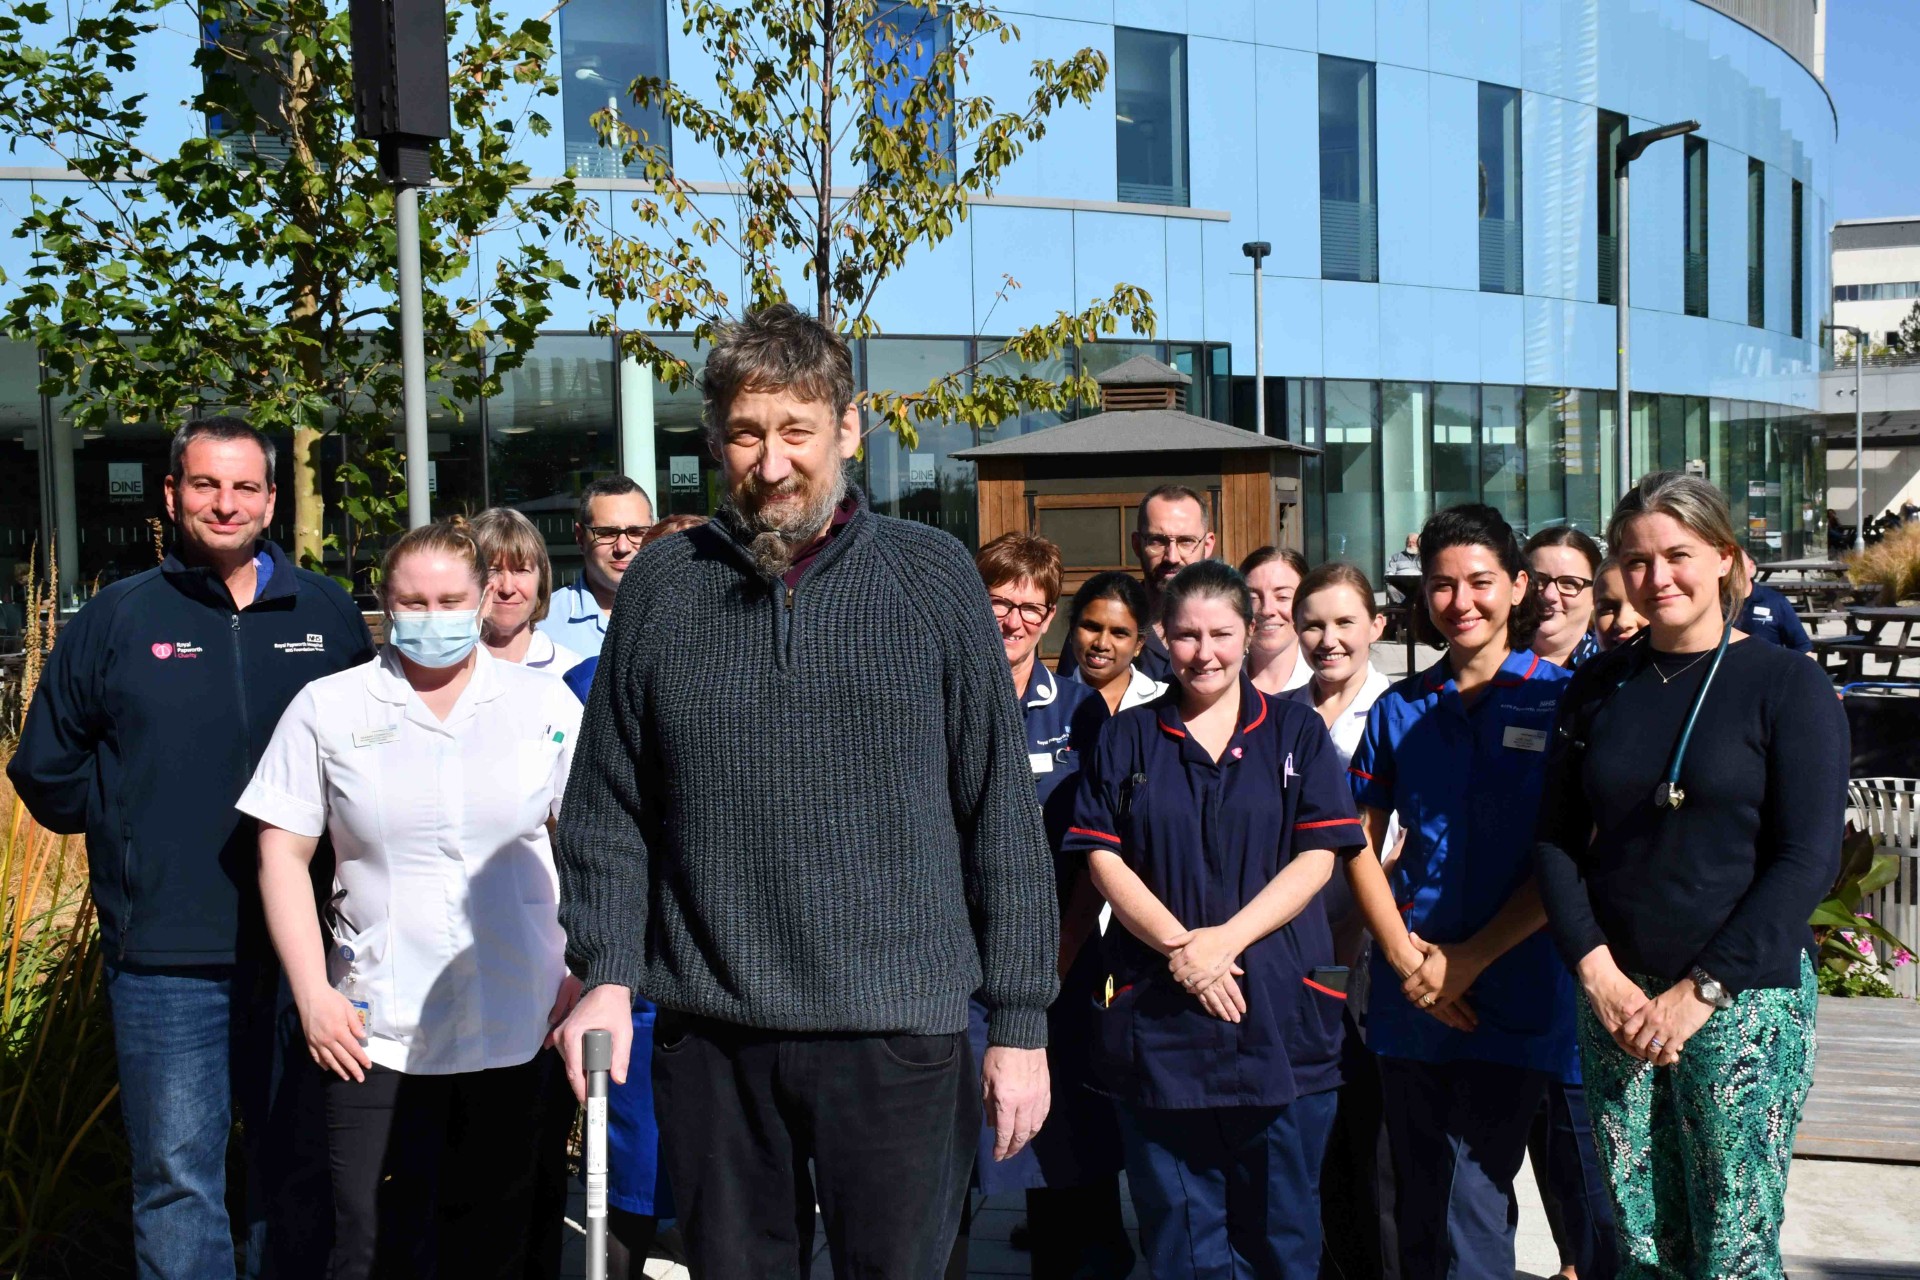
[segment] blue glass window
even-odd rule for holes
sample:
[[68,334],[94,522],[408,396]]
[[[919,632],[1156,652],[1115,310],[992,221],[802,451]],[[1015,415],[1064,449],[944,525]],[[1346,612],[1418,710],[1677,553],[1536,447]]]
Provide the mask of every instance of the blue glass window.
[[1319,97],[1322,277],[1332,279],[1372,282],[1378,280],[1375,67],[1372,63],[1322,56],[1319,62]]
[[1122,202],[1188,206],[1189,198],[1185,37],[1179,35],[1115,27],[1114,74],[1116,125],[1117,197]]
[[665,80],[669,74],[667,47],[667,0],[568,0],[559,13],[560,58],[563,71],[562,94],[562,129],[567,167],[577,176],[605,178],[644,177],[644,165],[624,163],[617,150],[603,145],[591,119],[596,113],[610,112],[642,135],[640,143],[657,147],[668,164],[672,161],[670,129],[658,103],[641,108],[629,92],[634,80],[647,77]]
[[1479,226],[1480,286],[1483,291],[1516,294],[1523,292],[1522,186],[1521,177],[1521,95],[1517,89],[1483,83],[1479,87]]
[[[933,75],[936,60],[951,47],[951,26],[943,10],[933,10],[900,0],[890,3],[882,1],[867,28],[876,78],[874,116],[889,129],[899,129],[906,121],[907,104],[916,89]],[[950,109],[951,79],[947,76],[934,88],[943,105],[923,110],[921,122],[931,128],[929,169],[938,169],[943,181],[951,182],[955,171],[955,147]],[[869,178],[877,176],[877,167],[869,162]]]

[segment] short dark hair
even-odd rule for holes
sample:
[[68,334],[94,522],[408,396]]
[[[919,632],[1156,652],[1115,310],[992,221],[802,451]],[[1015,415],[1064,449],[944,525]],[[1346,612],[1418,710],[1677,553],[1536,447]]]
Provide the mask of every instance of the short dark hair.
[[[1528,564],[1516,533],[1500,511],[1486,504],[1468,503],[1447,508],[1428,518],[1420,534],[1419,552],[1423,578],[1431,569],[1432,563],[1441,551],[1454,546],[1480,546],[1492,551],[1510,579],[1528,571]],[[1528,590],[1508,615],[1508,645],[1514,652],[1530,648],[1546,608],[1538,592]],[[1443,641],[1424,609],[1424,592],[1416,623],[1430,630],[1420,637],[1430,643]]]
[[1196,490],[1186,485],[1169,483],[1157,486],[1146,493],[1139,503],[1136,514],[1136,531],[1145,530],[1148,504],[1157,500],[1186,500],[1194,502],[1200,509],[1205,530],[1211,531],[1211,511],[1205,498]]
[[1131,613],[1138,629],[1144,630],[1151,622],[1151,607],[1144,585],[1130,573],[1115,570],[1098,573],[1090,578],[1075,592],[1070,605],[1068,619],[1069,630],[1076,627],[1084,611],[1093,603],[1105,600],[1119,603]]
[[1227,601],[1251,628],[1253,621],[1253,610],[1250,590],[1244,576],[1232,566],[1217,560],[1201,560],[1188,565],[1180,570],[1163,590],[1159,602],[1159,618],[1163,623],[1172,617],[1188,599],[1217,598]]
[[576,525],[581,528],[589,527],[591,519],[591,505],[594,499],[603,496],[620,496],[638,494],[652,506],[651,497],[640,484],[627,475],[616,474],[598,478],[585,485],[580,492],[576,513]]
[[1575,527],[1568,525],[1560,525],[1541,530],[1530,537],[1522,548],[1529,561],[1533,552],[1546,547],[1561,546],[1572,548],[1588,561],[1590,574],[1596,577],[1604,557],[1599,546],[1591,536]]
[[854,401],[854,381],[851,351],[845,339],[826,324],[784,301],[744,315],[740,320],[722,327],[701,375],[704,423],[709,444],[717,450],[723,438],[727,414],[735,397],[743,391],[789,391],[805,401],[828,404],[837,420]]
[[195,440],[235,441],[242,440],[253,442],[261,451],[264,459],[267,485],[274,488],[278,452],[267,437],[240,418],[232,415],[215,415],[189,420],[176,431],[170,444],[169,473],[176,487],[185,479],[184,457],[187,447]]
[[1304,580],[1309,572],[1309,567],[1303,555],[1293,548],[1284,548],[1268,545],[1257,549],[1244,558],[1238,567],[1243,577],[1250,577],[1253,572],[1266,565],[1278,561],[1283,562],[1293,569],[1298,577]]

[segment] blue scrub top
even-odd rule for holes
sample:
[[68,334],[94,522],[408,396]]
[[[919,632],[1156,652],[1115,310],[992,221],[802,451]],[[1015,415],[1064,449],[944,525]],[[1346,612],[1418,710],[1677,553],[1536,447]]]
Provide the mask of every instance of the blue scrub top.
[[[1036,659],[1027,687],[1022,696],[1022,712],[1028,739],[1029,760],[1037,796],[1045,816],[1050,846],[1057,855],[1072,817],[1074,788],[1062,785],[1076,778],[1084,757],[1091,752],[1108,715],[1104,699],[1090,686],[1057,676]],[[1076,869],[1085,862],[1082,856],[1070,860]]]
[[1802,653],[1812,653],[1813,644],[1793,606],[1778,590],[1763,583],[1753,583],[1736,623],[1737,628],[1758,639]]
[[536,624],[536,629],[546,634],[556,642],[585,658],[597,656],[601,652],[607,631],[607,621],[587,583],[583,572],[574,582],[553,592],[547,617]]
[[[1532,874],[1535,824],[1558,707],[1571,673],[1526,651],[1514,652],[1471,708],[1462,701],[1446,660],[1397,683],[1375,703],[1351,763],[1352,794],[1360,805],[1397,813],[1407,836],[1389,881],[1410,931],[1433,943],[1460,943],[1482,929]],[[1578,1081],[1573,982],[1544,927],[1487,967],[1466,994],[1479,1025],[1472,1033],[1456,1031],[1409,1003],[1381,949],[1374,950],[1368,1018],[1368,1044],[1378,1054],[1428,1062],[1485,1061],[1546,1071],[1564,1081]]]
[[[1365,840],[1331,740],[1319,715],[1304,706],[1261,694],[1243,675],[1241,723],[1217,763],[1189,738],[1179,713],[1179,689],[1109,720],[1083,776],[1067,848],[1084,855],[1095,849],[1118,853],[1184,927],[1222,925],[1263,890],[1300,850],[1329,849],[1351,855]],[[1116,924],[1103,938],[1113,994],[1100,1018],[1101,1071],[1113,1094],[1140,1107],[1279,1106],[1338,1085],[1344,996],[1312,980],[1314,969],[1335,963],[1325,911],[1317,895],[1294,920],[1250,947],[1240,959],[1248,1013],[1238,1025],[1215,1018],[1172,979],[1165,957]]]

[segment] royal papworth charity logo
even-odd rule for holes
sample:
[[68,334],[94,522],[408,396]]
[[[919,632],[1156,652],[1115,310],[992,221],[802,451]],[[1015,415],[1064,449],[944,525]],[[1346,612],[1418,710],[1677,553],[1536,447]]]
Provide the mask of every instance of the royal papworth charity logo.
[[162,660],[170,658],[174,652],[174,646],[166,642],[156,642],[151,646],[151,650],[155,657]]

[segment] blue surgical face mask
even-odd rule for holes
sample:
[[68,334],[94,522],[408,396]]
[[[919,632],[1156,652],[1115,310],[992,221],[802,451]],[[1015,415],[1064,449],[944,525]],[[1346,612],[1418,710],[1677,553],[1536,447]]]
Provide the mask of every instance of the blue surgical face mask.
[[389,643],[402,655],[423,667],[442,668],[453,666],[465,660],[480,640],[479,612],[475,610],[440,610],[436,611],[406,611],[391,615],[388,633]]

